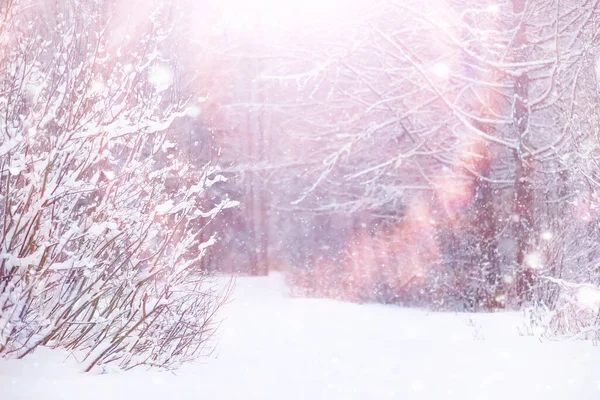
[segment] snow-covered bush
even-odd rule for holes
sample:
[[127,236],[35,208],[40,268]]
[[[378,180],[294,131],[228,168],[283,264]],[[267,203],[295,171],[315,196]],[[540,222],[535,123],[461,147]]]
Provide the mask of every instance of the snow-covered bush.
[[554,286],[557,293],[556,300],[551,309],[541,304],[533,308],[531,314],[532,318],[531,323],[533,330],[544,333],[547,337],[555,339],[583,339],[596,341],[600,340],[600,287],[587,283],[575,283],[560,279],[547,277],[543,279]]
[[146,25],[137,26],[134,35],[114,27],[107,1],[54,2],[50,13],[44,14],[45,2],[5,1],[0,24],[0,247],[0,357],[23,357],[42,345],[77,350],[82,354],[86,372],[97,366],[113,363],[124,369],[144,364],[170,368],[201,355],[216,326],[214,316],[227,294],[199,269],[199,261],[215,238],[203,242],[199,235],[217,212],[233,204],[228,199],[212,204],[202,196],[209,186],[223,180],[214,167],[194,168],[177,158],[177,144],[169,142],[171,123],[188,115],[186,101],[165,95],[172,72],[159,47],[169,33],[158,9]]

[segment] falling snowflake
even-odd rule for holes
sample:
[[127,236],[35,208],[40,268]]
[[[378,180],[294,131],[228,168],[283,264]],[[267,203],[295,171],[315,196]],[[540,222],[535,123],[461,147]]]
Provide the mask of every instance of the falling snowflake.
[[584,285],[578,289],[577,294],[577,299],[579,303],[591,309],[598,309],[600,306],[600,290],[597,288],[590,285]]
[[149,83],[159,92],[165,91],[170,87],[173,82],[173,74],[170,68],[163,64],[157,64],[150,69],[149,76]]
[[541,255],[537,252],[532,252],[525,257],[525,262],[529,268],[534,269],[541,269],[543,266],[541,258]]
[[486,11],[491,14],[495,14],[494,15],[499,13],[500,9],[499,5],[495,4],[487,7]]
[[553,233],[549,231],[545,231],[547,232],[543,232],[541,236],[543,240],[548,241],[550,241],[553,237]]
[[444,79],[449,77],[450,75],[450,69],[448,65],[444,63],[436,63],[431,69],[432,73],[438,77]]

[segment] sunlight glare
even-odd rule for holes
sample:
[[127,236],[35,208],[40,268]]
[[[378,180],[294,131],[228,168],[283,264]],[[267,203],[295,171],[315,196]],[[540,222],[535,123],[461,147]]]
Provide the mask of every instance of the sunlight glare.
[[262,30],[270,31],[290,29],[299,23],[327,22],[331,23],[341,14],[349,9],[352,3],[356,4],[360,0],[305,0],[301,2],[284,2],[277,0],[257,0],[253,1],[241,0],[221,0],[219,4],[219,9],[225,29],[238,32],[256,29],[259,24]]

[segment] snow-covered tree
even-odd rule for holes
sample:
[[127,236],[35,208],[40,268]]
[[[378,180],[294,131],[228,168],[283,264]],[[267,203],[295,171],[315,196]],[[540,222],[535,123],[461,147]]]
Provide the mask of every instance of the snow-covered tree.
[[[470,1],[440,1],[423,8],[418,1],[376,1],[347,18],[341,17],[327,26],[313,26],[274,42],[275,54],[280,58],[258,77],[272,85],[265,87],[264,104],[274,120],[282,145],[273,156],[274,165],[287,165],[275,179],[277,188],[288,188],[273,202],[283,213],[283,219],[300,214],[316,232],[324,215],[347,217],[347,233],[364,224],[401,224],[412,219],[410,203],[416,198],[427,206],[427,217],[436,227],[445,272],[432,267],[435,290],[455,283],[439,281],[454,276],[474,308],[495,308],[505,304],[524,305],[540,301],[550,289],[544,277],[562,271],[593,271],[597,246],[593,244],[584,267],[581,263],[582,237],[589,237],[589,223],[565,217],[573,208],[568,202],[592,205],[595,168],[589,160],[597,145],[595,121],[597,98],[597,4],[584,1],[503,1],[492,4]],[[322,246],[302,244],[309,254]]]

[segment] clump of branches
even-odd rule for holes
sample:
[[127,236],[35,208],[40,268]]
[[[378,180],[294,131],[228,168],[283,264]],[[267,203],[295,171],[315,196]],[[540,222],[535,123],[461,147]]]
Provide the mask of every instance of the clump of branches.
[[172,122],[189,114],[186,99],[169,92],[167,79],[174,69],[159,49],[169,32],[160,10],[133,37],[112,27],[104,2],[81,1],[57,2],[46,16],[44,1],[33,4],[17,0],[4,4],[0,26],[0,242],[0,357],[25,357],[41,345],[75,350],[82,354],[85,372],[110,363],[126,369],[142,365],[173,368],[204,353],[217,326],[215,314],[226,299],[231,285],[221,285],[199,268],[199,262],[215,238],[205,234],[210,221],[222,209],[235,204],[227,199],[215,203],[202,196],[212,185],[225,180],[213,166],[193,167],[176,157],[177,143],[170,142]]

